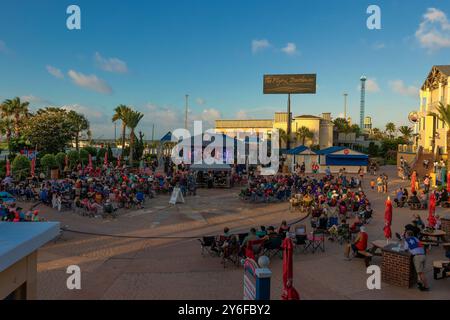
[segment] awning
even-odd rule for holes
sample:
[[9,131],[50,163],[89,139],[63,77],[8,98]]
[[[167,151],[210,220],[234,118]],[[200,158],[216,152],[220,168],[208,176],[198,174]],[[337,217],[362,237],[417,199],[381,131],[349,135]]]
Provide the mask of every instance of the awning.
[[341,166],[339,165],[354,166],[367,166],[368,164],[368,156],[366,155],[356,155],[328,154],[330,155],[326,155],[326,165],[334,165]]

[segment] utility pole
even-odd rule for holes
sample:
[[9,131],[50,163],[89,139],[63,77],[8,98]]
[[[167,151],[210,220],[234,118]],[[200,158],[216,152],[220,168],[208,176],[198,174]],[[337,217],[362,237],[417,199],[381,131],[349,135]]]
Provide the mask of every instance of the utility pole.
[[288,98],[287,113],[287,134],[286,149],[288,150],[290,149],[291,131],[291,101],[290,94],[288,94]]
[[188,114],[188,99],[189,95],[187,93],[185,96],[185,127],[186,131],[188,128],[188,124],[187,126],[188,120],[187,121]]
[[347,122],[347,100],[348,94],[346,93],[342,94],[344,95],[344,118]]
[[117,139],[116,135],[116,131],[117,127],[116,129],[117,125],[115,121],[114,123],[114,142],[115,146],[117,142],[116,143]]
[[153,123],[152,128],[152,143],[154,140],[154,130],[155,126]]

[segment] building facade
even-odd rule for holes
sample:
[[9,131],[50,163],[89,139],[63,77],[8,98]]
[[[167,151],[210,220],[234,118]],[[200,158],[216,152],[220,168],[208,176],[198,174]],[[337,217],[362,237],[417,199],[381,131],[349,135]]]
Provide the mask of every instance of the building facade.
[[[229,120],[221,119],[215,121],[215,131],[218,133],[222,133],[234,138],[238,132],[261,133],[264,139],[266,139],[270,137],[274,129],[281,129],[287,131],[288,114],[285,112],[276,112],[273,119],[257,119],[235,120]],[[308,128],[313,134],[312,139],[308,139],[304,142],[306,146],[317,146],[321,149],[329,147],[333,145],[333,125],[331,117],[331,113],[323,113],[321,117],[310,115],[304,115],[292,117],[291,128],[292,133],[291,148],[298,145],[302,142],[295,141],[295,133],[303,126]]]
[[423,151],[435,154],[438,157],[446,158],[446,150],[447,144],[446,137],[446,133],[448,129],[446,125],[435,117],[428,113],[435,112],[440,103],[446,104],[450,104],[450,94],[449,90],[450,74],[450,65],[438,65],[433,66],[420,90],[420,108],[418,114],[418,120],[415,125],[415,131],[418,135],[416,142],[417,146],[423,147]]

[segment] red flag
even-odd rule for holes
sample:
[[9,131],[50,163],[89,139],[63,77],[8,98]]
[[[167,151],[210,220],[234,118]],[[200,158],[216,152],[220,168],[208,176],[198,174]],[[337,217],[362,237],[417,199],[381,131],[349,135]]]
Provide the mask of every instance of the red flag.
[[104,159],[104,165],[107,166],[108,164],[108,154],[109,153],[105,152]]
[[10,176],[11,174],[11,168],[10,161],[11,160],[7,159],[6,164],[6,176]]
[[36,176],[35,175],[35,169],[36,159],[34,156],[31,161],[31,168],[30,172],[32,177]]
[[433,192],[430,196],[429,207],[429,215],[428,220],[429,226],[434,228],[434,227],[436,224],[436,219],[434,215],[436,207],[436,198]]
[[384,218],[385,222],[384,231],[384,235],[386,239],[391,239],[392,237],[391,225],[392,223],[392,203],[389,197],[387,198],[385,205],[385,216]]
[[281,298],[284,300],[300,300],[300,296],[296,290],[293,286],[293,245],[292,240],[287,236],[283,241],[282,247],[283,249],[283,292]]

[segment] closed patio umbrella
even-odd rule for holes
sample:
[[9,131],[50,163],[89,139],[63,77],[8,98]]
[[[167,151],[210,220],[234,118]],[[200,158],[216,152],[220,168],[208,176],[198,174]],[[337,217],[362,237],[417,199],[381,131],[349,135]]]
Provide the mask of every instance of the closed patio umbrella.
[[388,197],[385,204],[385,212],[384,223],[385,221],[384,228],[384,235],[387,240],[387,241],[392,238],[392,233],[391,229],[392,221],[392,203],[390,199],[390,197]]
[[108,164],[108,152],[105,152],[104,159],[104,165],[107,166]]
[[35,175],[35,167],[36,159],[34,156],[31,161],[31,165],[30,172],[32,177],[36,176]]
[[292,240],[287,236],[283,241],[282,247],[283,249],[283,292],[281,296],[282,300],[300,300],[299,294],[293,286],[293,245]]
[[92,157],[90,153],[89,155],[88,162],[88,169],[91,170],[93,169]]
[[430,196],[429,206],[429,210],[428,223],[430,227],[434,227],[436,224],[436,219],[434,215],[436,207],[436,198],[433,191]]
[[450,172],[448,172],[447,175],[447,192],[450,192]]
[[11,160],[7,159],[6,164],[6,175],[7,177],[11,175],[11,168],[10,161]]

